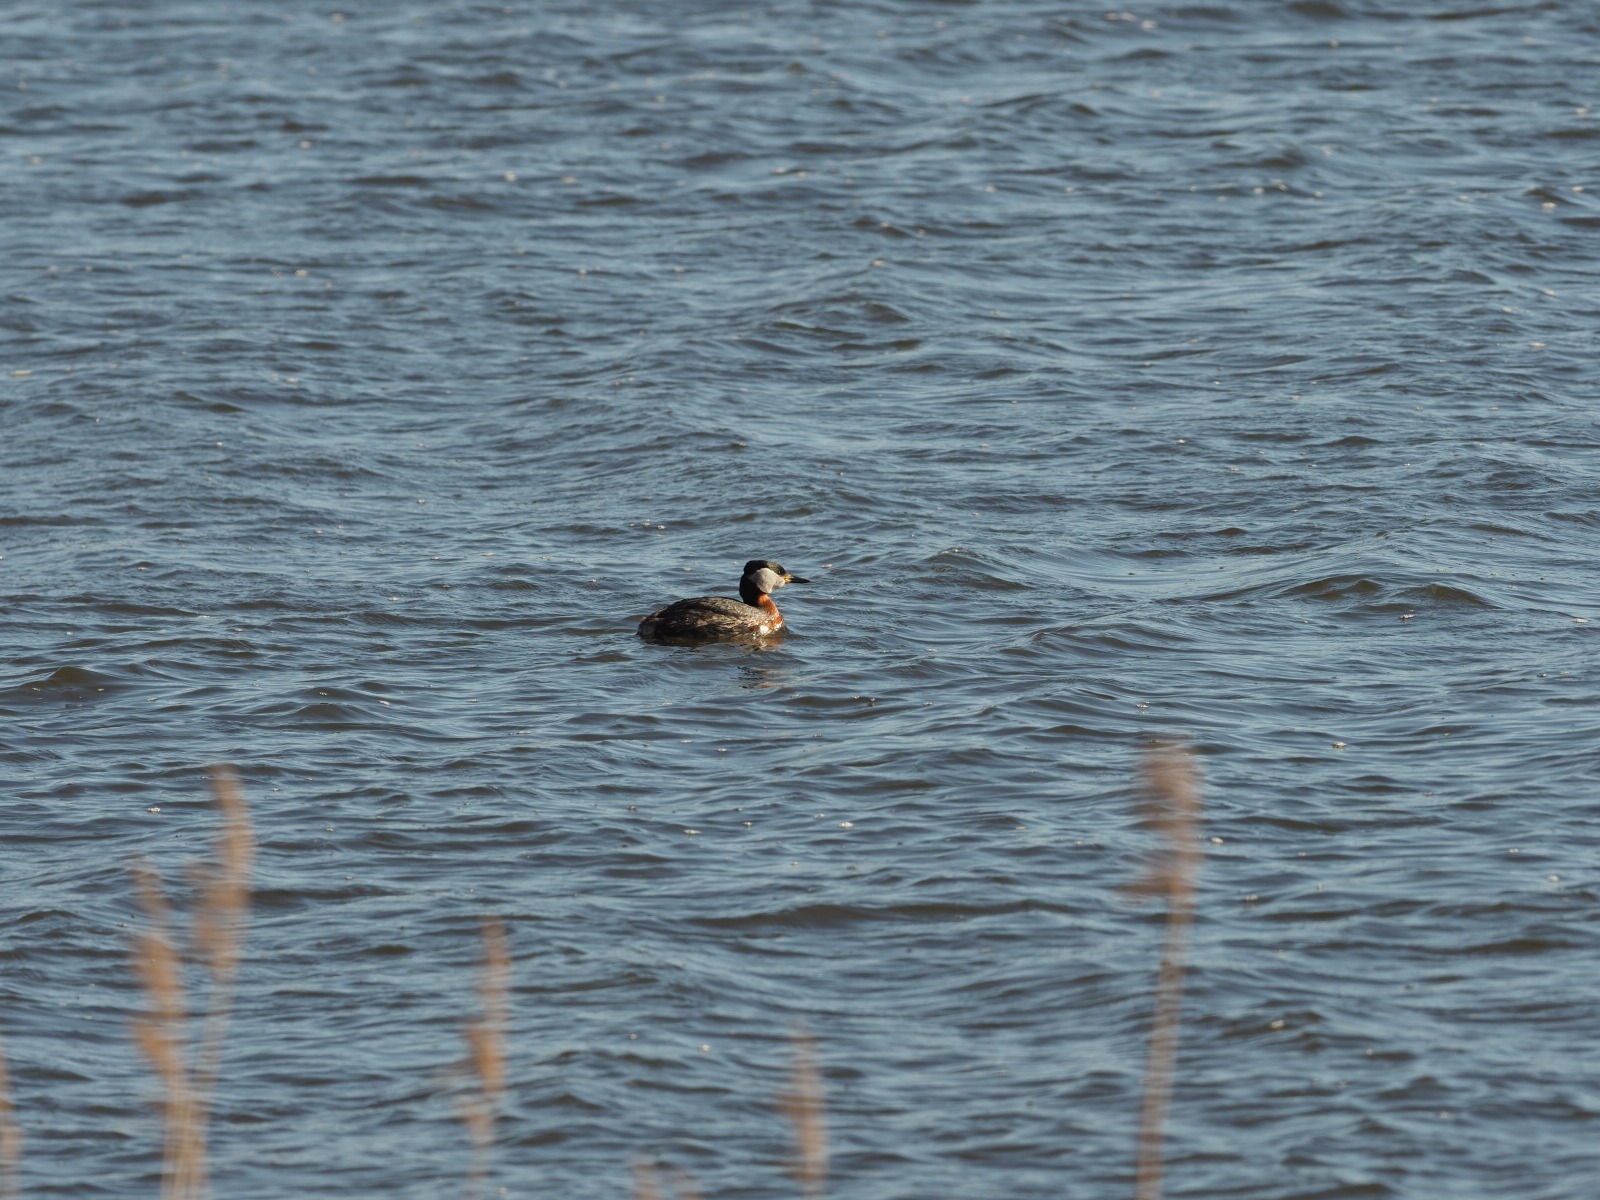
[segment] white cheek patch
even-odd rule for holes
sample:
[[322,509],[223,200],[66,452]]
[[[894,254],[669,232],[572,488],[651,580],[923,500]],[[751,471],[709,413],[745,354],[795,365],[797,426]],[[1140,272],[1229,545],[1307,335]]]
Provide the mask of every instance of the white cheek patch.
[[748,577],[762,592],[769,593],[784,585],[783,577],[767,568],[761,568]]

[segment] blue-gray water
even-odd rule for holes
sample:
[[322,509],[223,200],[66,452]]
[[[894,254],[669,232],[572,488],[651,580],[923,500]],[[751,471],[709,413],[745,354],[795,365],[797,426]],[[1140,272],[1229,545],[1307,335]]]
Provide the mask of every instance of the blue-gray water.
[[[781,1094],[798,1019],[818,1039],[840,1197],[1127,1197],[1162,913],[1126,896],[1153,846],[1131,810],[1140,749],[1157,737],[1191,741],[1206,772],[1205,857],[1168,1147],[1168,1196],[1219,1198],[1584,1198],[1600,1176],[1600,767],[1597,353],[1600,14],[1581,0],[1489,7],[1458,0],[1224,0],[1117,11],[1028,0],[734,5],[353,2],[334,7],[20,0],[7,6],[0,94],[0,831],[5,853],[0,1013],[31,1196],[154,1196],[160,1170],[159,1088],[131,1044],[133,861],[146,856],[177,891],[218,828],[202,768],[237,763],[260,836],[253,916],[212,1136],[218,1196],[448,1196],[467,1171],[467,1141],[444,1077],[476,1006],[479,916],[504,916],[515,961],[509,1081],[490,1193],[595,1200],[629,1194],[629,1159],[660,1156],[720,1198],[792,1196]],[[814,582],[780,594],[791,632],[769,649],[644,646],[636,620],[670,598],[731,590],[748,557],[771,557]]]

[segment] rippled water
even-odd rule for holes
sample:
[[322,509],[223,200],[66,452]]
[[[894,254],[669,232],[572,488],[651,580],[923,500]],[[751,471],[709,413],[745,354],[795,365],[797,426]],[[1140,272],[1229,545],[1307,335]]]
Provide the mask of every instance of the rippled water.
[[[154,1195],[161,1164],[159,1089],[130,1042],[132,861],[146,855],[176,889],[216,832],[203,766],[237,763],[260,837],[252,926],[213,1132],[218,1195],[442,1195],[466,1174],[468,1144],[444,1078],[476,1006],[479,915],[504,916],[516,965],[508,1091],[491,1185],[508,1195],[625,1196],[634,1155],[676,1163],[710,1196],[786,1196],[788,1031],[803,1018],[817,1039],[829,1103],[837,1196],[1127,1196],[1162,913],[1126,897],[1152,846],[1130,808],[1140,748],[1158,737],[1192,741],[1207,773],[1206,854],[1168,1147],[1171,1197],[1578,1197],[1596,1179],[1597,805],[1595,293],[1598,16],[1589,4],[1177,3],[1126,13],[1026,1],[735,6],[354,3],[331,9],[70,2],[14,6],[6,22],[0,401],[0,832],[9,847],[0,1010],[31,1195]],[[645,646],[633,625],[666,599],[731,590],[748,557],[774,557],[813,583],[780,594],[791,632],[766,648]]]

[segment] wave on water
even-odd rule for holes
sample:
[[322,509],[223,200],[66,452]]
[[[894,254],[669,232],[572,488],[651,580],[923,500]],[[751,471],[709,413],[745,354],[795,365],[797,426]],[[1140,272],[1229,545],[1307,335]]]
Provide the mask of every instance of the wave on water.
[[73,666],[62,666],[42,677],[25,681],[0,689],[0,701],[78,701],[91,700],[108,693],[115,694],[130,685],[131,681],[123,677],[104,673],[88,668]]
[[1457,610],[1478,611],[1500,609],[1502,605],[1468,586],[1406,579],[1384,579],[1362,574],[1330,576],[1280,587],[1274,591],[1277,597],[1332,606],[1348,614],[1388,615],[1416,610]]
[[994,555],[986,555],[961,547],[951,547],[924,559],[922,564],[931,574],[941,577],[941,586],[955,586],[985,591],[1008,592],[1027,590],[1032,585],[1018,577],[1021,573],[1012,569]]

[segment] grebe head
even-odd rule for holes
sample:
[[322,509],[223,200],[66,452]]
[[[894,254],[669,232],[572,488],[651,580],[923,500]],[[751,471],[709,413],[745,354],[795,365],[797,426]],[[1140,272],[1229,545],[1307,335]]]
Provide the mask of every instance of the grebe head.
[[766,595],[790,583],[808,583],[809,581],[786,572],[778,563],[768,560],[750,560],[745,565],[739,588],[741,597],[746,603],[755,604],[760,596]]

